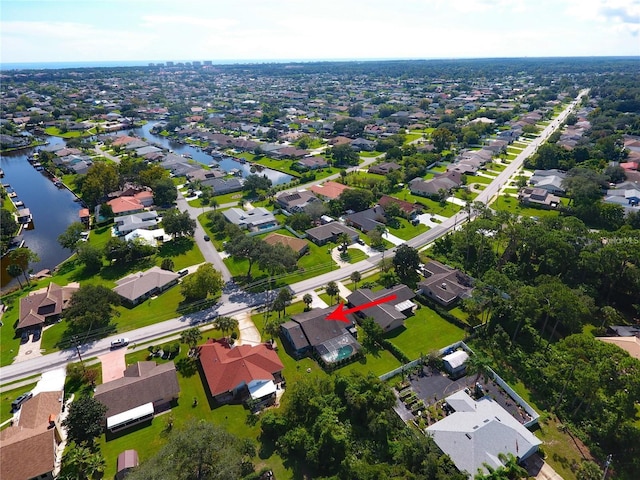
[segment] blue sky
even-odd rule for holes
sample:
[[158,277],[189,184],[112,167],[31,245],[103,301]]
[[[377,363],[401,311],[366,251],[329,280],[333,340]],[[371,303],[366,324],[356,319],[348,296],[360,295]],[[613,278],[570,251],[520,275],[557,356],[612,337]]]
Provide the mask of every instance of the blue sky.
[[640,55],[640,0],[256,0],[0,0],[0,59],[1,63],[34,62],[212,60],[269,60],[504,57]]

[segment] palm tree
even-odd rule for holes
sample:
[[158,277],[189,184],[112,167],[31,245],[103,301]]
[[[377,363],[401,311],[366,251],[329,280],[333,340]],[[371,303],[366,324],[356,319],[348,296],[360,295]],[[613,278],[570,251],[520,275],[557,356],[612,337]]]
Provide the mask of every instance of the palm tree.
[[482,375],[485,379],[488,375],[489,371],[489,365],[490,361],[488,357],[482,353],[477,352],[472,355],[469,358],[466,362],[466,371],[467,375],[476,373],[476,377],[473,383],[476,384]]
[[190,348],[191,353],[196,347],[198,343],[201,339],[202,335],[198,327],[194,327],[181,332],[180,339],[181,343],[187,344]]
[[351,281],[354,283],[354,288],[357,289],[357,285],[358,283],[361,279],[361,275],[359,271],[354,271],[350,276]]
[[313,298],[311,294],[307,293],[305,293],[302,299],[305,304],[305,309],[306,311],[310,310],[310,306],[313,301]]
[[226,338],[226,334],[238,328],[238,320],[227,316],[219,316],[214,320],[213,324],[214,328],[221,331]]
[[219,206],[219,202],[214,198],[210,198],[209,203],[209,205],[214,209],[212,210],[216,211],[218,206]]
[[335,281],[330,281],[327,285],[325,290],[327,294],[328,296],[329,294],[332,304],[334,300],[334,298],[339,293],[339,289]]

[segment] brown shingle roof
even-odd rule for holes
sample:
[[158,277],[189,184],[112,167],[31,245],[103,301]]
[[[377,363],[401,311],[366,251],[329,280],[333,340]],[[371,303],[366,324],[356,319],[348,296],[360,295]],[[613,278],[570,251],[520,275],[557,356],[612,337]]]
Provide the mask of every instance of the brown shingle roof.
[[56,432],[49,422],[51,418],[55,419],[60,413],[62,404],[60,400],[63,395],[63,391],[41,392],[22,405],[18,424],[0,431],[0,479],[5,480],[22,480],[37,477],[53,470],[55,460]]
[[107,406],[107,417],[115,415],[147,403],[151,403],[168,398],[177,397],[180,391],[174,363],[168,362],[157,366],[154,362],[139,362],[126,368],[124,377],[96,386],[94,398]]
[[305,240],[276,233],[272,233],[263,239],[265,242],[271,245],[277,244],[281,244],[289,247],[297,253],[300,254],[308,247],[307,241]]
[[48,317],[59,315],[65,307],[74,292],[78,290],[79,286],[76,282],[63,287],[51,282],[47,288],[33,293],[21,299],[20,304],[19,321],[16,328],[19,329],[44,324]]

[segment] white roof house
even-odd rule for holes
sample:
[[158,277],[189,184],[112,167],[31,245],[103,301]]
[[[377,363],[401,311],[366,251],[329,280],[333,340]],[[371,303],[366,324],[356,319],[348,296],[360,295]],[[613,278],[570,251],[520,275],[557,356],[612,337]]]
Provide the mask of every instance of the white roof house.
[[224,216],[228,221],[237,225],[242,228],[259,228],[263,226],[277,225],[277,221],[272,213],[264,207],[258,207],[246,211],[240,208],[232,207],[222,212]]
[[480,470],[483,474],[488,472],[486,465],[495,469],[503,465],[498,455],[510,453],[520,461],[525,459],[537,451],[541,441],[490,397],[484,397],[476,402],[462,390],[446,398],[447,403],[456,411],[443,419],[426,429],[443,452],[449,455],[458,469],[467,473],[471,479]]

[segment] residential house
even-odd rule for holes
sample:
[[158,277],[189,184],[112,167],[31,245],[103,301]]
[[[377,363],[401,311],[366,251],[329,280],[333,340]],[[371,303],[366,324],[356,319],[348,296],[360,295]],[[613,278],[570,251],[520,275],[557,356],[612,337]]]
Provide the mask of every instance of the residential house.
[[374,151],[376,146],[376,142],[369,140],[361,138],[357,138],[351,142],[351,146],[354,150],[363,151]]
[[179,275],[169,270],[164,270],[157,266],[155,266],[144,272],[138,272],[131,274],[116,281],[117,286],[112,289],[130,304],[136,305],[142,302],[151,296],[159,294],[178,283]]
[[289,158],[292,159],[300,159],[304,157],[310,153],[306,150],[288,146],[279,146],[281,147],[271,152],[270,151],[270,156],[277,159]]
[[552,169],[550,170],[535,170],[533,175],[529,178],[529,184],[538,188],[544,189],[553,194],[558,195],[563,195],[566,193],[566,189],[564,188],[563,183],[566,177],[566,173],[556,169]]
[[458,270],[452,268],[434,260],[431,260],[421,268],[426,278],[418,283],[418,293],[434,300],[444,306],[448,306],[453,304],[460,299],[469,297],[473,289],[473,280],[469,276]]
[[308,229],[305,233],[306,233],[309,239],[319,246],[324,245],[329,242],[335,242],[338,236],[343,233],[348,235],[352,243],[357,241],[359,238],[359,234],[355,229],[334,221],[329,223]]
[[476,401],[462,390],[444,399],[454,412],[427,428],[427,432],[444,453],[448,455],[460,471],[467,473],[470,479],[479,472],[485,474],[492,470],[504,466],[498,455],[512,454],[520,462],[534,454],[542,442],[488,395]]
[[199,361],[210,397],[218,404],[223,404],[235,401],[243,401],[249,398],[261,402],[271,402],[275,400],[276,385],[282,381],[281,373],[284,367],[278,356],[271,346],[266,344],[254,345],[242,345],[231,348],[225,343],[211,339],[199,347]]
[[95,388],[94,399],[107,406],[106,419],[107,430],[114,432],[127,428],[143,421],[152,419],[154,414],[167,409],[178,398],[180,391],[175,365],[172,361],[158,365],[153,361],[141,361],[130,365],[124,371],[122,377],[99,385]]
[[307,252],[309,247],[308,243],[306,240],[290,236],[280,234],[275,232],[270,234],[264,238],[264,242],[271,245],[280,244],[286,246],[290,248],[300,256],[301,256]]
[[346,298],[349,308],[358,307],[365,304],[388,296],[395,295],[393,300],[360,311],[355,314],[361,318],[370,317],[381,327],[384,332],[388,332],[404,325],[404,321],[408,316],[412,315],[417,305],[411,301],[417,295],[410,288],[400,283],[399,285],[374,292],[367,288],[361,288],[353,292]]
[[351,188],[347,186],[336,182],[331,181],[327,181],[322,184],[318,185],[314,185],[310,187],[310,190],[320,197],[329,200],[337,199],[344,191]]
[[42,328],[44,325],[53,323],[58,321],[62,312],[67,306],[72,296],[79,288],[79,284],[74,282],[64,286],[60,286],[52,282],[46,287],[35,291],[20,299],[19,310],[19,317],[16,331],[23,329]]
[[634,336],[640,338],[640,325],[630,325],[632,326],[624,325],[615,325],[607,327],[607,334],[612,336],[623,337],[632,337]]
[[426,181],[420,177],[412,179],[409,183],[409,189],[414,194],[427,197],[438,197],[442,191],[449,193],[454,188],[456,188],[462,185],[462,173],[455,170],[450,170],[431,179]]
[[81,208],[79,212],[79,217],[80,221],[85,227],[89,227],[90,223],[91,214],[88,208]]
[[595,337],[604,342],[616,345],[627,352],[634,358],[640,360],[640,336],[622,336],[618,337]]
[[524,187],[519,191],[518,200],[523,204],[536,206],[541,208],[550,209],[557,208],[560,204],[561,201],[559,197],[550,193],[546,189],[538,188]]
[[352,226],[366,233],[375,229],[379,226],[385,226],[386,220],[384,209],[379,204],[373,207],[363,211],[358,212],[345,216],[345,223],[350,226]]
[[1,480],[53,479],[58,474],[56,464],[61,460],[57,456],[57,449],[61,444],[63,436],[60,421],[60,417],[62,410],[64,391],[48,391],[39,393],[21,405],[18,422],[0,432],[0,476]]
[[337,321],[328,321],[326,317],[336,308],[334,306],[322,309],[315,309],[292,316],[290,321],[283,323],[280,327],[282,336],[288,344],[294,356],[299,357],[309,354],[317,355],[325,364],[331,364],[349,358],[357,353],[361,348],[355,338],[355,325],[352,316],[348,315],[349,323]]
[[202,185],[211,186],[214,195],[221,195],[229,193],[241,191],[243,187],[243,183],[241,179],[237,178],[210,178],[202,181]]
[[384,163],[375,164],[369,167],[368,173],[372,173],[376,174],[385,175],[392,171],[399,170],[403,167],[394,162],[382,162]]
[[114,216],[119,216],[132,214],[142,212],[144,209],[144,205],[138,200],[134,197],[119,197],[114,199],[107,202],[108,205],[111,206]]
[[153,211],[143,211],[143,212],[127,215],[120,216],[115,218],[115,225],[118,235],[125,235],[137,229],[152,229],[158,225],[159,221],[157,212]]
[[320,201],[313,192],[304,190],[293,192],[282,192],[276,196],[276,201],[281,208],[291,213],[302,212],[309,203]]
[[260,230],[270,228],[279,224],[278,223],[272,212],[263,207],[258,207],[246,211],[240,208],[232,207],[222,212],[227,221],[245,229],[254,230]]
[[407,202],[387,195],[383,195],[378,201],[378,204],[382,207],[386,209],[388,205],[392,203],[398,205],[404,217],[411,218],[418,214],[422,211],[422,207],[418,204]]
[[296,164],[306,169],[313,170],[323,168],[330,166],[325,157],[319,156],[310,156],[312,157],[307,157],[300,159]]

